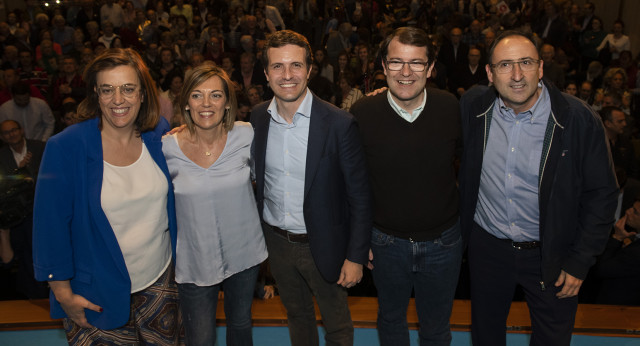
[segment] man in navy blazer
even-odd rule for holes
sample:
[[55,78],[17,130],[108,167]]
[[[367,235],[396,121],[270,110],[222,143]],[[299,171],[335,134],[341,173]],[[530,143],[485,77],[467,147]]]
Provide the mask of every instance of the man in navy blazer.
[[312,59],[309,43],[302,35],[284,29],[270,36],[263,51],[264,72],[276,97],[253,108],[251,119],[255,132],[252,150],[255,168],[258,208],[263,225],[272,271],[278,285],[282,301],[287,310],[291,343],[295,345],[318,345],[318,336],[312,295],[316,298],[326,330],[326,344],[353,345],[353,327],[347,303],[347,288],[355,286],[362,278],[362,269],[368,258],[372,220],[370,193],[363,152],[355,119],[349,114],[323,101],[311,93],[307,87]]

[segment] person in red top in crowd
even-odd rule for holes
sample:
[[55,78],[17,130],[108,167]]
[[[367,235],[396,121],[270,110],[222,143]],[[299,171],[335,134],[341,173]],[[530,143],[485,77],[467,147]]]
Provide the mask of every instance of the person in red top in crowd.
[[[0,81],[0,105],[12,99],[11,88],[19,79],[18,75],[15,69],[9,68],[4,70],[3,77]],[[31,93],[29,94],[33,97],[39,98],[46,101],[44,97],[37,87],[31,85],[30,88]]]
[[79,103],[86,95],[86,88],[85,83],[82,77],[78,72],[78,64],[77,59],[72,56],[65,56],[62,60],[60,72],[58,76],[52,83],[52,97],[51,108],[57,110],[62,106],[62,100],[67,97],[71,97]]

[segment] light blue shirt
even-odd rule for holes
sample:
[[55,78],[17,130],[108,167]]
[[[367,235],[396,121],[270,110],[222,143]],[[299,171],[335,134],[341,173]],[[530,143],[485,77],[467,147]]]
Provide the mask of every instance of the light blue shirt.
[[263,218],[266,223],[294,233],[302,234],[306,232],[303,210],[305,176],[308,138],[313,95],[307,88],[307,93],[295,114],[291,125],[278,113],[275,97],[271,102],[267,110],[271,116],[268,135],[265,162],[265,172],[264,205]]
[[517,114],[505,105],[502,99],[498,98],[494,104],[491,123],[483,160],[478,200],[474,221],[484,229],[498,238],[507,238],[516,241],[539,241],[539,201],[538,197],[540,164],[544,138],[551,110],[549,94],[545,86],[539,83],[542,89],[538,99],[531,109]]

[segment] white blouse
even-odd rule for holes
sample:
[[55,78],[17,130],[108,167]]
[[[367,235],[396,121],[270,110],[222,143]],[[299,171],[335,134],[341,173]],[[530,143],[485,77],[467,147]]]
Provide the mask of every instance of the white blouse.
[[166,177],[153,160],[144,144],[142,152],[137,161],[127,166],[114,166],[104,160],[104,168],[101,198],[102,207],[113,230],[123,254],[127,269],[130,276],[132,293],[145,289],[155,282],[164,272],[171,261],[171,254],[170,237],[168,229],[167,201],[168,185]]

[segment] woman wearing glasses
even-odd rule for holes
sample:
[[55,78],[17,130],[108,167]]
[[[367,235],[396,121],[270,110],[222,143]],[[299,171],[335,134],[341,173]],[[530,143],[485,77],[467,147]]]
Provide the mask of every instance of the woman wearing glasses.
[[180,318],[172,262],[172,247],[176,238],[176,228],[173,189],[161,147],[161,137],[169,125],[159,114],[156,88],[140,56],[132,49],[110,49],[92,61],[84,71],[88,97],[79,105],[78,116],[84,120],[50,139],[46,146],[36,191],[34,214],[34,264],[36,279],[49,282],[52,293],[50,297],[52,318],[63,318],[69,344],[86,345],[98,342],[109,344],[178,344]]
[[251,306],[260,263],[266,259],[267,254],[250,178],[250,148],[253,137],[253,129],[249,123],[236,122],[236,97],[232,82],[222,68],[206,63],[189,71],[177,103],[188,129],[163,138],[163,148],[175,189],[177,220],[179,230],[176,257],[176,280],[179,286],[180,300],[188,345],[214,345],[216,338],[216,311],[220,287],[224,286],[224,308],[227,319],[227,345],[252,345]]

